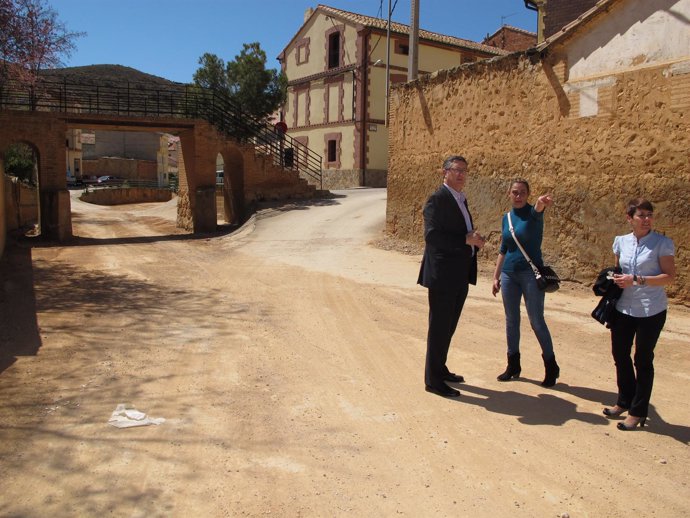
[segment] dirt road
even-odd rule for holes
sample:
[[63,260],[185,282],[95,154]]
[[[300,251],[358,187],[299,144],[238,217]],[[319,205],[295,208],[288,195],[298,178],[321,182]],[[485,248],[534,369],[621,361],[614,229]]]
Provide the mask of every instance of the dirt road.
[[[567,287],[547,298],[547,315],[563,375],[554,389],[542,389],[543,366],[531,330],[523,329],[523,378],[504,384],[494,378],[506,366],[502,306],[491,295],[488,276],[472,289],[450,354],[449,367],[467,377],[459,401],[445,400],[422,390],[427,308],[425,290],[415,285],[419,257],[374,248],[367,243],[382,236],[386,190],[341,191],[336,198],[267,209],[236,233],[195,238],[174,228],[174,203],[106,208],[73,201],[75,242],[67,246],[14,247],[0,265],[2,325],[0,333],[0,516],[57,516],[202,517],[243,516],[368,516],[571,517],[687,516],[690,499],[690,404],[687,397],[690,377],[690,311],[672,306],[658,349],[652,414],[645,431],[621,432],[601,414],[602,407],[615,402],[615,379],[606,330],[588,316],[596,301],[582,287]],[[118,429],[106,423],[119,402],[166,421],[158,426]]]

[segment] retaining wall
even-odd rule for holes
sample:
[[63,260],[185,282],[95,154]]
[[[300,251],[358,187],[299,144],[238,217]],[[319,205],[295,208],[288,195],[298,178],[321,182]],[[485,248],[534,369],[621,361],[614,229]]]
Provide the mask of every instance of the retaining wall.
[[392,89],[390,114],[388,192],[386,232],[407,241],[423,242],[422,206],[428,197],[442,182],[441,165],[446,155],[463,154],[469,161],[470,173],[466,190],[476,226],[491,242],[480,254],[481,266],[490,271],[495,260],[500,238],[501,215],[510,207],[506,196],[509,179],[522,176],[530,181],[533,197],[549,191],[555,197],[555,207],[546,213],[543,253],[562,277],[590,285],[600,269],[613,263],[612,243],[614,236],[630,232],[624,213],[627,200],[643,194],[655,204],[655,228],[673,239],[676,245],[677,280],[667,291],[676,300],[690,304],[690,286],[688,275],[690,228],[690,121],[686,100],[689,74],[670,73],[670,66],[652,67],[616,75],[598,91],[596,116],[580,117],[580,93],[565,83],[565,65],[555,56],[544,60],[521,53],[490,61],[461,66]]

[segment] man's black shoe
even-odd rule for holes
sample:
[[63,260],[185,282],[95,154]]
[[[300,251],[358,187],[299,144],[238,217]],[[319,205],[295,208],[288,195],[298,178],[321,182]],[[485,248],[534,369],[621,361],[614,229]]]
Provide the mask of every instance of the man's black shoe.
[[425,390],[443,397],[452,398],[460,396],[460,392],[457,390],[450,387],[443,383],[442,386],[435,386],[425,385]]
[[450,372],[444,377],[444,381],[459,383],[464,383],[465,381],[464,377],[451,372]]

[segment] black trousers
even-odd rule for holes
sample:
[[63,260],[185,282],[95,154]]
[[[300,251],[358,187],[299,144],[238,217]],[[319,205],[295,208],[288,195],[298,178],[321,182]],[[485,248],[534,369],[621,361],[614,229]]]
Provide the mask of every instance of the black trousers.
[[425,370],[425,384],[431,386],[438,386],[442,383],[449,370],[446,365],[447,357],[452,337],[456,329],[468,292],[468,284],[457,291],[452,291],[433,289],[428,289],[429,311],[429,321]]
[[[612,353],[616,368],[618,392],[617,406],[627,409],[630,416],[647,417],[654,377],[654,368],[653,363],[655,347],[666,320],[667,311],[648,317],[632,317],[621,313],[616,310],[611,328]],[[633,342],[635,342],[634,363],[631,354]]]

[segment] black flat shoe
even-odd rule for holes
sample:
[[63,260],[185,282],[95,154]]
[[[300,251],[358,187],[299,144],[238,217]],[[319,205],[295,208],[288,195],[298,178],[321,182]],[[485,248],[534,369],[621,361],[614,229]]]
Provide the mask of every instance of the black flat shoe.
[[[639,421],[632,425],[626,425],[625,422],[621,422],[617,423],[617,428],[622,431],[630,431],[635,429],[639,425],[642,429],[645,425],[647,417],[643,417],[645,418],[640,418]],[[629,417],[633,417],[635,416],[631,416]]]
[[448,398],[452,398],[459,397],[461,392],[448,386],[444,384],[441,386],[435,386],[425,385],[425,391],[436,394],[440,396]]
[[604,408],[603,410],[603,414],[608,417],[617,417],[623,414],[623,413],[627,411],[627,409],[625,409],[618,407],[618,410],[615,410],[615,407],[611,408]]
[[451,382],[460,383],[464,383],[465,381],[464,377],[451,372],[450,372],[444,377],[444,381]]

